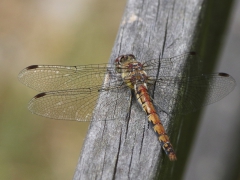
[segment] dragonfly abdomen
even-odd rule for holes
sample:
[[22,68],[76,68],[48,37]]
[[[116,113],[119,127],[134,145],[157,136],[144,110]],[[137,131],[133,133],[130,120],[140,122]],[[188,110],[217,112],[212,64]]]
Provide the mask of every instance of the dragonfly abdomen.
[[160,142],[162,148],[163,148],[165,152],[168,156],[171,161],[173,161],[177,159],[176,156],[175,152],[174,152],[172,144],[171,144],[168,136],[164,128],[152,102],[151,97],[149,96],[147,88],[145,84],[141,84],[139,85],[135,85],[134,90],[135,88],[135,93],[138,101],[148,116],[149,121],[152,123],[154,131],[158,134],[158,138]]

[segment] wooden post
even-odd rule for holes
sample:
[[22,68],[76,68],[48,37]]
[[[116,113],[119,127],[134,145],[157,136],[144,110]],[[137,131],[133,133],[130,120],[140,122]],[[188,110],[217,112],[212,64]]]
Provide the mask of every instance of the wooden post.
[[[164,112],[160,112],[160,116],[176,151],[178,159],[176,162],[170,162],[168,158],[161,149],[160,144],[156,136],[151,127],[148,128],[147,117],[133,98],[130,117],[119,121],[107,121],[92,122],[89,129],[74,176],[74,180],[97,179],[142,179],[146,180],[151,179],[181,179],[188,155],[196,126],[198,122],[196,117],[190,116],[181,116],[172,118]],[[199,54],[202,59],[202,65],[207,67],[211,70],[219,49],[220,40],[224,30],[232,1],[224,0],[220,2],[216,0],[192,0],[188,1],[184,0],[162,0],[164,1],[150,0],[143,1],[135,0],[128,0],[123,17],[110,59],[111,64],[117,56],[124,54],[134,54],[139,61],[143,61],[160,57],[172,57],[186,52],[195,51]]]

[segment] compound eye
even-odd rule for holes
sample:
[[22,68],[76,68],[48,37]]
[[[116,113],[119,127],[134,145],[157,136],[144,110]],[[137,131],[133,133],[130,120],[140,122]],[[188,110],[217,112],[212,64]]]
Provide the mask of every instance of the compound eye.
[[115,63],[120,65],[121,63],[122,65],[122,61],[124,56],[122,55],[120,56],[117,58],[116,57]]
[[131,59],[136,59],[134,55],[132,54],[127,55],[133,58]]

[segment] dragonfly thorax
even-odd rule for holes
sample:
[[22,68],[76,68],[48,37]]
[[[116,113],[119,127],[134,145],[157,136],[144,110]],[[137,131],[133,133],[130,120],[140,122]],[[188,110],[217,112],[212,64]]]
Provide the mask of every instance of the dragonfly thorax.
[[116,71],[121,74],[123,80],[129,87],[133,89],[135,85],[141,84],[145,84],[147,82],[148,76],[147,78],[147,74],[143,69],[143,65],[139,62],[136,59],[134,55],[130,54],[126,55],[122,55],[118,57],[115,61]]
[[146,84],[148,79],[148,77],[145,71],[141,70],[140,71],[136,70],[138,71],[128,72],[123,72],[121,75],[125,83],[132,89],[134,88],[134,86],[141,84]]

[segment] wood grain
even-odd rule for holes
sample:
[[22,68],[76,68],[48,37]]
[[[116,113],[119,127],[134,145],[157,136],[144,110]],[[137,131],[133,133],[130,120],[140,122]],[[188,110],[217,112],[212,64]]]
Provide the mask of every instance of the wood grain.
[[[126,118],[118,121],[100,121],[91,123],[79,160],[73,180],[92,179],[132,179],[136,180],[161,179],[180,179],[184,169],[191,145],[194,132],[198,122],[196,117],[192,120],[193,116],[169,118],[172,116],[160,111],[159,115],[163,122],[165,128],[170,136],[170,139],[176,151],[178,158],[177,162],[170,162],[164,153],[154,132],[148,125],[146,116],[133,97],[133,103],[130,104],[131,112]],[[214,34],[218,33],[218,40],[223,33],[227,18],[223,18],[217,25],[207,29],[209,24],[208,19],[217,17],[216,13],[211,14],[211,8],[215,2],[215,9],[221,8],[223,15],[225,11],[227,17],[230,7],[230,2],[224,9],[223,5],[218,6],[217,1],[211,0],[207,2],[199,0],[165,0],[161,1],[151,0],[144,1],[134,0],[128,0],[124,14],[112,52],[110,59],[111,64],[119,55],[126,54],[134,54],[140,62],[154,58],[165,57],[170,57],[195,50],[200,53],[201,57],[205,58],[207,55],[207,51],[212,45],[212,61],[216,59],[216,55],[220,44],[216,44],[213,48],[214,40],[209,41],[203,38],[207,33]],[[208,66],[209,69],[213,68],[213,63]],[[104,101],[104,96],[99,102]],[[203,64],[207,61],[203,60]]]

